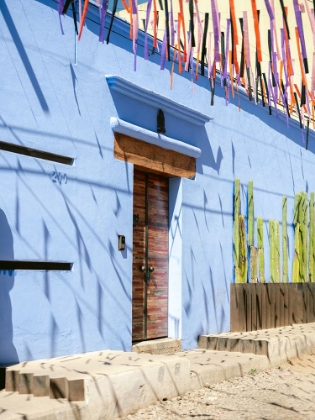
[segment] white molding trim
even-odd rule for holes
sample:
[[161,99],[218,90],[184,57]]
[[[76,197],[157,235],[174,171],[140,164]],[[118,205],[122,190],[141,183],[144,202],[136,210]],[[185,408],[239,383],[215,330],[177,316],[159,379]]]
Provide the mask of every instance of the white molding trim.
[[163,110],[164,113],[167,112],[183,120],[190,122],[191,124],[200,126],[213,119],[209,116],[200,112],[178,103],[161,95],[147,89],[141,87],[125,79],[115,75],[106,75],[105,77],[110,88],[123,95],[131,98],[137,101]]
[[114,117],[110,117],[110,125],[113,131],[118,133],[123,134],[148,143],[154,145],[155,145],[167,150],[171,150],[194,158],[197,158],[201,156],[201,149],[183,142],[179,140],[168,137],[159,133],[154,132],[135,125],[127,122],[121,119]]

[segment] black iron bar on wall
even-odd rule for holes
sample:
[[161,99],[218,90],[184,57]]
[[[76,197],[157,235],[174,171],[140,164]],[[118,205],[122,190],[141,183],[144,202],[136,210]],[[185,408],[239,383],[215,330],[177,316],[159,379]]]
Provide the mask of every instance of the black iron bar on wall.
[[69,262],[62,262],[46,261],[12,260],[0,260],[0,270],[42,270],[65,271],[71,271],[73,263]]
[[1,141],[0,142],[0,150],[2,150],[22,155],[33,157],[56,162],[71,166],[74,162],[74,159],[69,157],[40,150],[31,148]]

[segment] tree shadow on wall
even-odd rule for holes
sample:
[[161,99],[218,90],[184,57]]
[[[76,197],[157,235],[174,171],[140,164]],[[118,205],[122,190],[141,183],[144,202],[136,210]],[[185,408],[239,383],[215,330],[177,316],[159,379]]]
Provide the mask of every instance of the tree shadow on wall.
[[1,0],[0,5],[0,12],[2,13],[3,17],[19,55],[32,86],[42,109],[45,113],[49,113],[49,108],[40,85],[33,68],[25,48],[21,37],[15,25],[9,9],[5,1]]
[[[14,284],[14,271],[0,270],[0,365],[9,364],[18,362],[18,357],[17,352],[13,344],[12,306],[10,296],[10,292]],[[0,260],[14,260],[13,243],[13,236],[6,216],[2,209],[0,209]],[[0,377],[0,386],[1,384],[1,375]]]

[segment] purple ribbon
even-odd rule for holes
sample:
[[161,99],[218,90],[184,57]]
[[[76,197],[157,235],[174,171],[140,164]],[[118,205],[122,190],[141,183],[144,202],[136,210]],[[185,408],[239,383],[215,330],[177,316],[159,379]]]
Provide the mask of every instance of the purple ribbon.
[[285,37],[284,30],[285,29],[281,28],[281,49],[282,55],[283,65],[285,76],[285,78],[286,82],[285,87],[287,87],[290,85],[289,82],[287,68],[287,60],[285,50]]
[[175,33],[174,26],[173,9],[173,7],[172,0],[170,0],[170,10],[169,17],[171,24],[171,45],[175,46],[174,45]]
[[273,22],[270,18],[270,32],[271,48],[271,57],[273,57],[274,49],[274,27]]
[[274,77],[276,85],[274,88],[274,94],[275,98],[278,98],[278,86],[280,87],[279,81],[279,77],[277,69],[277,54],[278,53],[274,52],[272,54],[273,59],[273,63]]
[[160,70],[164,70],[165,66],[166,52],[167,39],[166,38],[166,27],[165,30],[162,45],[161,55]]
[[299,7],[297,0],[293,0],[294,8],[299,35],[301,42],[302,55],[303,59],[306,59],[307,57],[305,41],[303,27],[300,10]]
[[134,0],[132,0],[132,14],[136,14],[138,13],[136,1]]
[[145,33],[144,48],[144,59],[147,60],[148,60],[148,38],[147,31],[149,22],[150,12],[151,12],[152,0],[149,0],[147,4],[146,17]]
[[229,40],[230,26],[231,22],[230,19],[227,19],[226,39],[226,46],[225,57],[224,70],[223,75],[224,79],[227,79],[227,66],[229,55]]
[[[284,29],[282,28],[280,29],[281,35],[281,50],[282,54],[283,66],[285,77],[284,91],[282,96],[283,98],[283,103],[286,109],[286,119],[287,127],[289,127],[289,122],[288,97],[287,88],[289,85],[288,75],[287,70],[287,63],[285,51],[285,36]],[[280,89],[282,93],[282,86],[280,86]]]
[[195,74],[194,67],[193,51],[193,47],[192,46],[190,50],[190,55],[189,59],[190,61],[191,71],[192,81],[193,79]]
[[64,35],[64,32],[61,20],[61,17],[64,6],[64,2],[63,0],[59,0],[58,3],[58,9],[59,17],[60,27],[62,35]]
[[272,8],[269,2],[269,0],[265,0],[265,4],[269,15],[270,16],[270,20],[274,20],[274,16]]
[[216,9],[215,0],[211,0],[211,5],[213,22],[214,40],[214,60],[219,62],[220,61],[219,44],[219,30],[217,18],[217,13]]
[[269,74],[268,78],[269,92],[269,106],[271,106],[271,94],[273,99],[273,100],[276,111],[276,115],[278,119],[279,116],[278,115],[277,103],[272,86],[271,79],[271,65],[269,62]]
[[107,0],[103,0],[102,3],[103,4],[99,6],[100,10],[100,26],[99,41],[104,43],[104,26],[106,16],[107,8]]

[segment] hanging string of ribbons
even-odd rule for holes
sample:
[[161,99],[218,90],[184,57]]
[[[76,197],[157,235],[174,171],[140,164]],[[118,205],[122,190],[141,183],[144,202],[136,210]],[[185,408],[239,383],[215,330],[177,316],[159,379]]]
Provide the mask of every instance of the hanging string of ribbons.
[[[299,119],[301,127],[309,126],[309,121],[313,122],[314,129],[315,85],[315,21],[313,4],[306,0],[302,4],[295,0],[286,0],[286,7],[283,0],[278,0],[276,9],[274,0],[264,0],[264,9],[258,10],[256,0],[247,0],[248,6],[246,10],[235,9],[241,3],[234,0],[223,0],[229,5],[229,18],[223,20],[218,5],[223,1],[210,0],[201,8],[197,0],[164,0],[164,6],[161,0],[150,0],[140,6],[145,7],[144,32],[144,48],[137,51],[139,27],[139,8],[136,0],[122,0],[122,5],[128,17],[130,25],[130,35],[134,57],[134,70],[136,70],[136,58],[140,50],[146,61],[156,49],[160,54],[160,69],[164,69],[167,61],[170,61],[170,74],[172,87],[174,71],[189,71],[193,80],[197,81],[200,74],[209,78],[212,104],[214,103],[215,81],[219,78],[221,87],[225,90],[226,104],[230,102],[230,96],[234,97],[235,91],[242,87],[246,90],[249,100],[269,107],[269,114],[274,109],[276,115],[280,112],[284,112],[288,120],[294,115]],[[61,30],[64,34],[61,17],[70,11],[73,19],[78,40],[82,38],[86,19],[90,5],[88,0],[58,0],[58,8]],[[105,26],[108,4],[108,0],[96,0],[99,9],[100,23],[99,42],[109,41],[119,0],[114,0],[106,34]],[[312,39],[308,36],[308,43],[312,44],[312,55],[308,58],[305,38],[307,34],[311,34]],[[269,26],[262,27],[260,20],[263,13],[269,17]],[[268,39],[268,52],[262,50],[262,39]],[[280,10],[281,22],[280,28],[276,16],[276,10]],[[295,26],[289,29],[289,18],[295,21]],[[163,31],[161,42],[157,42],[159,30]],[[294,61],[291,50],[297,51]],[[164,17],[164,25],[160,23],[160,30],[159,23]],[[152,33],[152,42],[147,41]],[[254,31],[250,33],[250,24]],[[261,71],[264,64],[266,71]],[[269,58],[263,60],[264,55]]]

